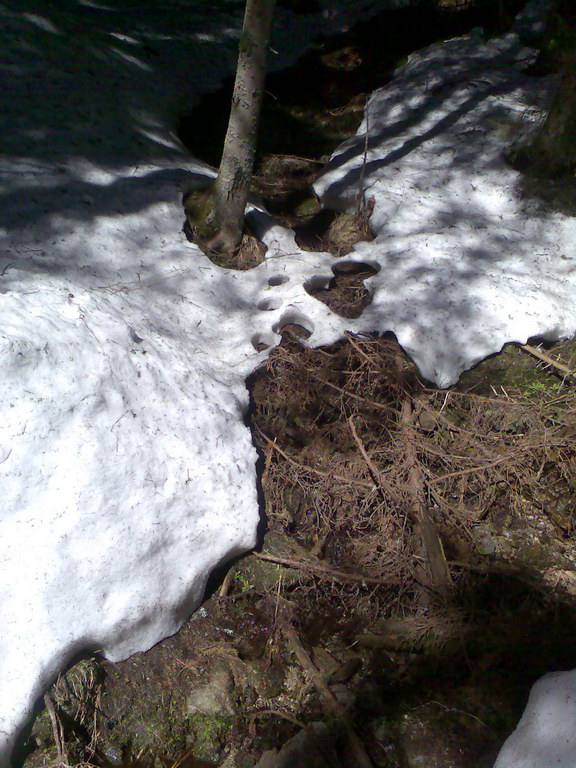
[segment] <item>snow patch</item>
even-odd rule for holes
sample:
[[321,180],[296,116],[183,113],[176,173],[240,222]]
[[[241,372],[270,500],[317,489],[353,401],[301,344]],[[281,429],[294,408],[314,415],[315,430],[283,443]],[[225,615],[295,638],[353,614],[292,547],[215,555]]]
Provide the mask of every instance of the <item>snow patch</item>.
[[411,55],[390,84],[371,95],[358,134],[339,146],[314,188],[326,207],[346,210],[355,205],[359,194],[375,203],[370,222],[376,240],[355,246],[356,258],[380,264],[380,272],[369,280],[374,297],[353,329],[378,332],[393,331],[424,377],[443,388],[455,383],[462,372],[510,342],[524,343],[534,335],[553,341],[572,336],[576,331],[576,318],[572,299],[576,286],[576,219],[561,214],[547,212],[522,197],[522,177],[505,162],[505,149],[522,134],[535,129],[534,113],[544,116],[554,86],[549,78],[533,78],[523,72],[533,60],[536,52],[524,47],[515,33],[485,43],[478,31]]
[[[188,157],[172,133],[183,95],[213,88],[233,69],[242,3],[228,3],[191,13],[185,0],[129,3],[121,15],[102,2],[63,2],[39,15],[23,0],[2,3],[4,58],[0,117],[4,147],[0,216],[0,475],[4,497],[1,519],[0,764],[6,764],[15,739],[39,695],[75,654],[96,649],[114,661],[141,651],[175,631],[200,602],[208,574],[217,564],[253,546],[258,516],[254,448],[242,419],[249,403],[244,379],[266,358],[283,325],[296,322],[310,331],[309,346],[333,343],[347,331],[393,331],[426,377],[442,386],[505,343],[538,334],[556,340],[576,331],[573,301],[576,266],[574,219],[536,209],[519,195],[519,177],[502,160],[503,137],[529,128],[546,107],[551,85],[521,72],[534,55],[512,34],[485,44],[478,32],[413,55],[388,87],[373,94],[360,132],[338,149],[316,188],[327,204],[347,209],[361,192],[375,201],[371,223],[377,239],[360,245],[345,259],[380,269],[369,281],[373,301],[358,320],[342,319],[306,292],[306,286],[332,276],[335,263],[331,254],[300,251],[293,234],[256,209],[250,215],[268,248],[265,263],[250,272],[225,271],[213,265],[181,236],[181,194],[197,179],[215,172]],[[312,21],[279,12],[275,37],[292,41],[284,55],[289,59],[328,23],[340,29],[362,8],[376,5],[348,0],[343,17],[332,3]]]
[[532,688],[526,708],[517,727],[505,743],[493,768],[543,768],[547,766],[558,768],[573,768],[576,763],[576,669],[568,672],[560,672],[549,674],[538,680]]

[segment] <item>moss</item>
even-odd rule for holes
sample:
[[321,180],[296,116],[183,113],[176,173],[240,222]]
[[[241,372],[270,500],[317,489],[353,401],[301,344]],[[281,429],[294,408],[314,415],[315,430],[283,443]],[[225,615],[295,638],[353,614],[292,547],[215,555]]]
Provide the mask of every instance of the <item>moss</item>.
[[295,215],[299,217],[305,217],[312,216],[318,213],[320,209],[320,204],[315,196],[308,196],[301,201],[297,206],[295,210]]
[[199,189],[195,189],[186,194],[183,201],[189,232],[193,241],[199,243],[208,241],[216,234],[217,230],[209,220],[209,215],[212,211],[214,206],[214,186],[212,183]]
[[241,37],[239,48],[240,53],[247,57],[251,56],[256,47],[254,41],[250,32],[244,31]]
[[115,703],[118,711],[125,715],[116,720],[108,742],[110,747],[125,750],[148,751],[152,753],[174,753],[185,746],[188,733],[183,702],[166,692],[151,685],[142,696],[121,698]]
[[193,752],[195,757],[202,759],[218,761],[221,755],[222,749],[226,746],[233,722],[231,717],[196,714],[189,718],[189,723],[194,742]]
[[[297,569],[286,567],[270,561],[249,557],[244,560],[235,574],[235,586],[240,592],[255,588],[260,591],[275,591],[280,584],[286,587],[304,583],[310,577]],[[301,560],[305,560],[307,552],[288,536],[277,531],[271,531],[266,534],[263,547],[263,554],[275,557]]]
[[[560,392],[564,386],[563,381],[551,367],[544,371],[537,360],[514,344],[504,346],[501,352],[486,359],[470,370],[463,373],[456,388],[459,391],[472,391],[476,394],[490,396],[533,398],[544,394],[554,396]],[[576,352],[576,342],[571,341],[553,346],[553,350],[546,353],[573,368],[571,361]]]

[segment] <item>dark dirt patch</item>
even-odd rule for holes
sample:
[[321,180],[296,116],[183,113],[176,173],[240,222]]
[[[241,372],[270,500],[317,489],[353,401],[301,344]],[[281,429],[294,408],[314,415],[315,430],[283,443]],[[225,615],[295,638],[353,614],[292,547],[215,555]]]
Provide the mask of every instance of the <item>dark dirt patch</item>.
[[[356,233],[351,235],[351,222],[322,211],[310,187],[336,146],[355,132],[361,122],[367,95],[390,81],[394,70],[411,52],[437,41],[468,32],[473,26],[483,26],[489,33],[501,28],[505,20],[522,6],[521,0],[510,0],[505,7],[497,0],[468,2],[456,11],[450,3],[424,2],[416,8],[391,9],[356,25],[344,34],[321,39],[290,68],[268,74],[261,115],[253,190],[263,198],[268,211],[287,225],[294,228],[301,247],[332,252],[339,256],[349,251],[354,243],[362,239],[371,239],[366,212],[360,212],[355,223]],[[181,119],[178,129],[179,137],[195,156],[215,167],[219,165],[229,114],[233,85],[231,77],[218,92],[205,95],[195,109]],[[233,268],[235,264],[226,262],[219,265]]]
[[304,285],[307,292],[330,308],[335,313],[347,318],[355,318],[360,317],[363,311],[371,303],[371,294],[364,284],[366,279],[377,273],[377,269],[368,264],[361,262],[340,262],[333,267],[334,277],[326,286],[324,280],[309,281]]
[[[390,81],[394,69],[412,52],[440,40],[466,33],[475,26],[482,26],[490,34],[499,30],[509,20],[502,18],[503,5],[497,0],[467,3],[458,13],[432,2],[423,2],[417,7],[387,10],[351,28],[348,32],[328,38],[319,38],[315,47],[301,56],[294,66],[268,75],[258,140],[258,162],[265,165],[268,155],[289,155],[317,160],[331,152],[338,143],[355,131],[361,119],[366,95]],[[201,103],[180,121],[179,136],[194,155],[214,166],[218,167],[229,114],[234,79],[230,77],[221,90],[204,96]],[[522,0],[512,0],[505,4],[507,16],[512,17],[523,5]]]

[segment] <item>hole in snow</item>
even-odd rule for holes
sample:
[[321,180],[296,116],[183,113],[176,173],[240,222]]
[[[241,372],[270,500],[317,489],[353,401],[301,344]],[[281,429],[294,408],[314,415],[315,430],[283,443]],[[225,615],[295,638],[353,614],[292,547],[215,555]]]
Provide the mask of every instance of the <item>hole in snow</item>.
[[275,338],[273,334],[269,333],[257,333],[252,336],[251,341],[254,348],[257,352],[261,352],[269,348],[275,344]]
[[257,309],[263,311],[270,311],[278,309],[281,305],[282,302],[276,299],[270,299],[265,299],[260,301],[257,305]]
[[332,278],[328,276],[314,275],[308,280],[304,284],[305,290],[309,293],[316,291],[320,291],[329,289]]
[[273,276],[269,278],[268,283],[269,286],[273,287],[277,286],[282,285],[290,281],[289,276],[283,274],[279,274]]
[[346,318],[359,318],[365,308],[370,304],[372,297],[371,291],[362,282],[378,272],[380,267],[376,264],[346,260],[333,265],[332,270],[335,276],[328,281],[320,276],[315,276],[304,284],[304,288],[309,294],[329,307],[334,313]]
[[332,267],[332,270],[335,275],[348,275],[352,274],[356,275],[363,274],[365,280],[367,276],[370,276],[376,274],[380,271],[380,265],[376,262],[344,260],[335,263]]
[[301,338],[307,338],[314,332],[314,324],[309,318],[295,309],[291,309],[284,313],[278,322],[273,325],[272,330],[276,333],[281,333],[287,330]]

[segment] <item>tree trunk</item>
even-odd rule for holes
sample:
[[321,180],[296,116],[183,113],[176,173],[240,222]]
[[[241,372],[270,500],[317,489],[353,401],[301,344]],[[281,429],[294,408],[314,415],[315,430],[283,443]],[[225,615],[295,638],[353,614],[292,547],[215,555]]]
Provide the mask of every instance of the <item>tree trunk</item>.
[[275,0],[247,0],[239,52],[239,56],[230,117],[219,171],[215,186],[214,207],[210,216],[211,222],[217,233],[209,244],[212,249],[230,254],[241,241],[245,211],[253,168],[260,111],[266,71],[267,53]]
[[576,55],[570,54],[565,61],[562,82],[540,133],[531,148],[537,170],[551,176],[559,176],[565,174],[572,174],[576,169]]

